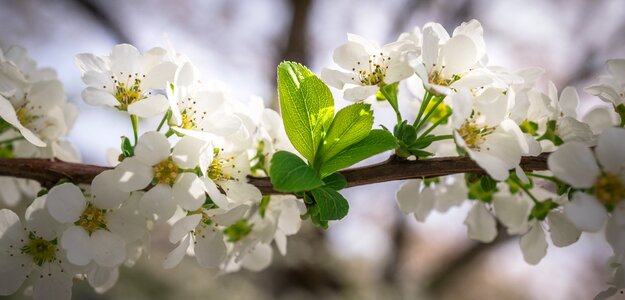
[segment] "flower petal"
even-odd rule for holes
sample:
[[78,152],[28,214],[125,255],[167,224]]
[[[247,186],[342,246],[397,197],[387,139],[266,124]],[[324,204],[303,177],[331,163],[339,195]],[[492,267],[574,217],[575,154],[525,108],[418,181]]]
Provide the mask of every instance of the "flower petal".
[[564,144],[548,157],[548,163],[549,168],[557,178],[562,180],[577,188],[588,188],[593,186],[600,173],[599,168],[594,158],[592,151],[584,143],[572,141]]
[[621,128],[612,127],[604,130],[599,137],[597,146],[595,151],[597,159],[605,171],[615,175],[620,174],[625,166],[625,129]]
[[174,146],[172,154],[172,158],[178,167],[185,169],[191,169],[196,167],[199,165],[200,157],[204,152],[208,151],[212,151],[212,147],[210,147],[210,143],[206,141],[189,136],[185,136]]
[[160,94],[155,94],[141,100],[133,103],[128,106],[128,113],[143,118],[150,118],[165,112],[169,109],[169,102],[165,96]]
[[54,187],[49,191],[46,202],[46,206],[51,216],[58,221],[62,223],[72,223],[77,220],[86,208],[86,201],[81,190],[75,185],[71,183],[63,183],[65,184],[58,185]]
[[375,95],[379,89],[377,86],[357,86],[351,88],[345,89],[344,94],[344,99],[350,101],[359,101],[364,100],[370,97]]
[[27,278],[27,277],[31,272],[33,268],[32,266],[33,262],[31,257],[27,255],[14,255],[10,256],[8,253],[0,252],[0,295],[7,296],[15,293]]
[[180,174],[176,182],[172,188],[172,194],[176,203],[186,210],[192,211],[198,209],[206,201],[206,191],[205,186],[198,177],[198,176],[192,173],[185,172],[185,173]]
[[590,232],[596,232],[602,228],[608,216],[605,208],[595,197],[582,192],[575,192],[572,197],[571,201],[564,206],[564,212],[569,221],[575,225],[579,230]]
[[170,269],[175,267],[181,262],[185,255],[190,244],[190,236],[186,236],[180,243],[176,248],[167,255],[163,264],[163,269]]
[[272,260],[273,253],[272,249],[269,245],[260,243],[253,247],[250,253],[245,256],[241,263],[243,267],[249,270],[254,271],[260,271],[264,269],[269,266]]
[[524,198],[512,196],[498,196],[496,195],[493,200],[493,204],[497,218],[507,227],[509,234],[518,234],[524,232],[527,227],[527,216],[530,209],[530,203]]
[[525,260],[528,264],[535,265],[539,263],[546,254],[548,245],[546,241],[545,235],[543,229],[537,221],[534,221],[529,232],[521,237],[520,242],[521,249]]
[[169,241],[172,243],[176,243],[183,239],[187,235],[191,233],[200,222],[202,218],[202,214],[195,214],[188,216],[186,216],[179,220],[171,227],[169,235]]
[[115,267],[121,265],[126,257],[126,244],[122,238],[116,234],[103,230],[97,230],[90,235],[91,242],[93,249],[93,259],[98,265],[106,267]]
[[554,245],[558,247],[564,247],[572,244],[578,240],[582,232],[574,226],[566,217],[563,213],[558,211],[553,210],[548,214],[547,219],[549,226],[551,239]]
[[135,157],[129,157],[120,162],[115,169],[117,177],[117,185],[121,190],[129,192],[141,190],[148,186],[152,182],[154,175],[153,167],[147,164]]
[[115,107],[121,104],[110,92],[105,90],[93,87],[88,87],[83,90],[81,94],[82,98],[87,104],[94,105],[101,105]]
[[88,232],[81,227],[77,226],[73,226],[67,229],[66,229],[61,238],[60,244],[66,251],[68,261],[77,266],[85,266],[92,260],[93,254],[91,241]]
[[213,232],[207,230],[200,234],[196,235],[195,253],[198,264],[205,268],[215,268],[219,267],[226,257],[226,253],[227,249],[221,231]]
[[142,214],[151,219],[161,222],[166,221],[174,215],[177,206],[172,197],[172,189],[170,186],[163,184],[158,184],[153,187],[142,196],[139,202],[139,207]]
[[158,132],[151,131],[142,135],[139,139],[136,146],[134,151],[135,157],[148,165],[153,166],[165,160],[169,157],[170,151],[170,146],[169,142],[166,137]]
[[122,191],[118,185],[119,179],[119,173],[115,170],[107,170],[97,175],[93,180],[91,186],[92,201],[95,206],[102,209],[114,209],[119,207],[123,202],[129,198],[130,194],[129,192]]
[[496,222],[493,216],[489,212],[483,202],[479,202],[474,205],[465,219],[464,223],[467,227],[468,231],[468,237],[471,239],[480,241],[485,242],[492,242],[497,235],[497,231]]
[[420,192],[421,184],[422,180],[408,180],[402,183],[396,193],[395,197],[398,205],[401,211],[406,214],[413,213],[417,210],[418,202],[416,197]]

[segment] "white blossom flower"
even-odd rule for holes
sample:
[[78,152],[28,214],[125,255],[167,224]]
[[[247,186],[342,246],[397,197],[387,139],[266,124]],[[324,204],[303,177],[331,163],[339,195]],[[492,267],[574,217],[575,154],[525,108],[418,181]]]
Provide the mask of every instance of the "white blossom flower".
[[380,87],[405,79],[412,75],[414,72],[402,55],[405,50],[406,46],[411,44],[404,40],[391,43],[381,47],[374,42],[354,34],[348,34],[348,41],[334,50],[333,56],[334,62],[345,71],[328,69],[324,68],[321,73],[321,78],[329,85],[339,89],[344,89],[345,85],[349,86],[344,90],[344,99],[352,101],[357,101],[364,100],[376,94]]
[[509,170],[517,167],[523,154],[532,152],[528,141],[516,123],[508,118],[508,112],[510,92],[495,88],[488,88],[475,98],[465,89],[450,96],[453,109],[452,120],[452,125],[454,129],[454,139],[459,148],[465,151],[481,167],[493,178],[500,181],[508,178]]
[[173,83],[168,83],[167,94],[172,115],[169,120],[169,125],[178,132],[202,138],[202,135],[194,135],[194,131],[198,131],[210,133],[220,136],[228,136],[238,131],[242,125],[241,120],[227,109],[226,103],[229,99],[226,91],[217,84],[208,84],[199,82],[197,78],[195,68],[190,62],[186,62],[176,71]]
[[122,111],[126,111],[130,114],[145,118],[155,116],[164,112],[169,108],[168,100],[163,94],[159,94],[156,90],[165,90],[167,81],[173,81],[173,77],[178,65],[167,60],[167,51],[162,48],[153,48],[142,54],[133,46],[126,44],[122,44],[114,46],[110,56],[98,56],[88,53],[76,55],[76,63],[80,70],[83,82],[89,86],[82,91],[82,98],[89,104],[110,106]]
[[33,299],[71,299],[72,277],[78,271],[77,267],[70,265],[63,250],[58,244],[58,224],[48,214],[44,207],[45,196],[36,199],[26,212],[26,223],[22,224],[15,213],[7,209],[0,209],[0,295],[9,295],[15,293],[27,278],[34,278]]
[[124,159],[115,169],[119,177],[120,188],[128,192],[142,190],[152,183],[155,184],[142,197],[140,201],[140,208],[148,218],[164,221],[173,216],[178,206],[190,211],[198,209],[204,202],[206,189],[197,174],[193,172],[185,171],[203,165],[207,165],[211,158],[206,158],[206,162],[201,162],[201,153],[208,151],[210,145],[206,142],[189,136],[183,137],[176,145],[172,151],[169,142],[165,136],[157,132],[147,132],[140,137],[134,151],[134,156]]
[[123,226],[116,223],[124,221],[124,216],[116,216],[116,211],[122,203],[129,198],[129,193],[117,189],[117,177],[114,171],[105,171],[94,178],[92,183],[91,196],[89,200],[85,199],[82,191],[75,185],[66,183],[53,187],[49,192],[46,206],[51,216],[59,222],[67,225],[59,241],[60,246],[67,252],[67,256],[70,262],[83,267],[93,261],[99,266],[108,267],[117,267],[126,259],[126,242],[123,237],[126,230],[134,231],[130,222],[125,222]]
[[423,83],[426,90],[441,94],[449,94],[452,88],[458,90],[462,88],[476,88],[489,83],[493,80],[484,72],[472,72],[482,65],[480,61],[485,60],[486,51],[483,36],[483,30],[480,23],[476,19],[462,24],[455,29],[451,37],[439,23],[427,23],[423,29],[423,39],[420,57],[413,56],[410,60],[410,64]]
[[597,146],[594,152],[584,144],[574,141],[563,144],[559,149],[549,156],[548,163],[549,168],[557,178],[577,189],[582,189],[586,191],[577,191],[573,193],[571,201],[565,205],[565,214],[575,226],[584,231],[597,231],[602,228],[608,217],[608,208],[615,208],[625,197],[625,151],[625,130],[620,128],[608,128],[599,137]]

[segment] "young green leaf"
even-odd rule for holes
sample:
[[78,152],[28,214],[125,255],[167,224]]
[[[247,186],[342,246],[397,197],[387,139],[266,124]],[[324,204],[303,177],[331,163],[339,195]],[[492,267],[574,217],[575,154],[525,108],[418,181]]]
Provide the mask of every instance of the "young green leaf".
[[325,132],[331,123],[334,112],[334,103],[332,95],[328,87],[308,69],[300,64],[292,62],[283,62],[278,67],[278,92],[283,120],[287,135],[295,148],[309,161],[314,162],[316,151]]
[[347,181],[345,177],[341,174],[337,172],[329,175],[324,178],[323,177],[324,186],[338,191],[346,187],[347,185]]
[[373,124],[373,113],[370,104],[361,103],[357,103],[348,106],[340,110],[336,115],[329,129],[319,150],[318,158],[319,156],[321,161],[327,161],[341,151],[365,138],[369,133]]
[[377,130],[371,130],[368,135],[357,143],[350,146],[344,149],[328,160],[323,163],[320,169],[321,176],[323,177],[336,171],[350,166],[362,160],[385,151],[394,149],[397,144],[396,138],[389,132],[385,130],[375,129]]
[[349,205],[347,201],[341,194],[334,190],[330,188],[326,187],[321,187],[311,191],[312,195],[316,202],[316,205],[318,209],[320,219],[325,221],[334,220],[339,220],[346,216],[349,209]]
[[278,151],[273,156],[271,161],[270,174],[271,183],[277,191],[284,192],[291,192],[308,191],[314,189],[323,185],[323,181],[318,177],[314,170],[307,165],[300,157],[292,153],[284,151]]

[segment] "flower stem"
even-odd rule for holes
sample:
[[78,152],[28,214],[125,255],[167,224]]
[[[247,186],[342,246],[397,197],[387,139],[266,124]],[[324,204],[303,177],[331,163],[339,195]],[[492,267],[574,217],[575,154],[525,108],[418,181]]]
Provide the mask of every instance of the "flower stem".
[[168,110],[164,115],[157,128],[156,131],[160,132],[161,129],[165,122],[169,117],[171,114],[171,110]]
[[413,126],[415,126],[420,123],[421,119],[421,118],[433,95],[428,91],[426,91],[423,101],[420,107],[419,112],[413,124]]
[[423,119],[416,125],[416,131],[418,132],[428,121],[434,113],[438,106],[443,102],[444,98],[445,97],[435,97],[436,99],[433,107],[427,113]]
[[421,135],[421,137],[426,136],[438,126],[447,120],[452,113],[451,112],[447,114],[432,125]]
[[537,199],[517,177],[512,177],[511,175],[510,179],[516,183],[531,199],[535,204],[539,203],[538,199]]
[[138,139],[138,116],[134,115],[130,115],[130,117],[133,129],[134,143],[136,146]]

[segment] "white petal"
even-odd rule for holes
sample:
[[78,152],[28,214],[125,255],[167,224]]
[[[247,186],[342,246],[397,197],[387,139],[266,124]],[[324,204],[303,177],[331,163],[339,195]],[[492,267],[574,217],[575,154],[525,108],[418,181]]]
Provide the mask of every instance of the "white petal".
[[179,264],[183,259],[190,244],[190,236],[186,236],[180,243],[176,248],[167,255],[163,264],[163,269],[169,269],[173,268]]
[[[249,205],[239,205],[228,210],[224,210],[218,214],[214,215],[212,218],[216,226],[228,226],[238,221],[243,218],[248,211],[249,211],[250,207]],[[215,211],[214,209],[210,211]]]
[[60,244],[66,251],[67,257],[70,262],[75,265],[82,266],[87,265],[92,259],[93,255],[91,241],[88,232],[81,227],[77,226],[73,226],[67,229],[66,229],[61,238]]
[[191,62],[186,62],[180,67],[176,70],[174,82],[175,82],[176,86],[187,86],[193,84],[196,80],[195,68],[194,67]]
[[297,201],[294,197],[292,201],[286,200],[282,207],[282,210],[278,221],[278,225],[281,231],[286,235],[292,235],[296,234],[299,230],[302,222],[298,205]]
[[502,181],[508,178],[509,174],[510,165],[498,157],[486,152],[469,151],[470,157],[483,169],[494,179],[498,181]]
[[26,234],[20,221],[18,216],[12,211],[8,209],[0,209],[0,252],[1,254],[4,250],[8,250],[9,244],[12,244],[26,238]]
[[467,232],[470,239],[476,240],[484,242],[492,242],[497,235],[497,231],[496,222],[494,218],[488,211],[484,203],[480,202],[473,206],[464,222],[467,227],[468,231]]
[[103,209],[114,209],[119,207],[123,202],[129,198],[130,194],[129,192],[122,191],[118,185],[119,172],[112,170],[108,170],[101,173],[94,178],[91,185],[92,202],[97,207]]
[[524,199],[520,197],[508,196],[510,197],[500,196],[495,196],[493,200],[493,204],[497,218],[508,228],[508,234],[518,234],[524,231],[527,225],[527,218],[530,208],[530,203]]
[[104,267],[96,265],[93,265],[87,274],[87,278],[90,286],[94,288],[102,290],[102,288],[106,287],[115,283],[117,280],[119,272],[117,267]]
[[596,232],[602,228],[608,216],[605,207],[593,196],[591,196],[582,192],[575,192],[572,197],[571,201],[564,206],[564,212],[569,221],[575,225],[579,230],[590,232]]
[[103,89],[92,87],[88,87],[83,90],[81,94],[83,99],[87,104],[94,105],[102,105],[114,107],[120,105],[120,102],[109,92]]
[[435,198],[434,191],[429,188],[425,188],[421,193],[416,195],[417,204],[417,208],[414,214],[415,217],[418,221],[423,222],[425,221],[427,217],[433,209],[435,204]]
[[568,116],[573,118],[577,118],[577,107],[579,103],[579,97],[577,92],[575,88],[570,86],[568,86],[561,91],[559,103],[561,111],[565,116]]
[[219,231],[213,233],[207,230],[201,234],[196,235],[195,253],[198,264],[205,268],[217,268],[222,263],[226,256],[227,249],[221,232]]
[[344,91],[344,99],[350,101],[359,101],[364,100],[376,94],[379,89],[377,86],[358,86],[350,88],[349,88]]
[[557,178],[562,180],[570,184],[574,187],[581,188],[588,188],[593,186],[600,172],[591,150],[583,143],[573,141],[563,144],[560,148],[549,156],[548,161],[549,168]]
[[169,241],[172,243],[177,243],[197,227],[202,218],[202,214],[194,214],[189,216],[186,216],[179,220],[171,227],[169,235]]
[[108,68],[107,63],[103,58],[90,53],[82,53],[75,56],[75,63],[81,71],[81,75],[89,71],[96,71],[99,73],[105,72]]
[[605,235],[608,242],[612,247],[615,253],[625,253],[625,203],[621,202],[614,210],[611,217],[607,223]]
[[1,96],[0,97],[0,119],[2,119],[19,130],[22,135],[31,143],[36,146],[40,147],[44,147],[47,145],[43,141],[28,129],[23,126],[18,120],[17,115],[13,106],[8,100]]
[[118,177],[117,182],[119,188],[125,191],[129,192],[141,190],[148,186],[152,182],[154,175],[153,167],[135,157],[130,157],[125,159],[115,168]]
[[71,299],[73,282],[73,276],[66,270],[61,271],[62,267],[59,265],[53,264],[43,265],[41,277],[37,278],[34,284],[33,295],[33,299]]
[[127,243],[141,239],[144,235],[147,229],[146,219],[135,210],[123,205],[123,208],[107,213],[106,217],[108,229],[112,232],[124,238]]
[[402,183],[396,193],[395,197],[398,205],[401,211],[406,214],[413,213],[417,210],[418,203],[416,197],[420,192],[421,184],[421,180],[408,180]]
[[87,206],[85,198],[81,190],[76,185],[69,183],[63,183],[65,184],[58,185],[54,187],[49,191],[46,202],[47,208],[51,216],[61,223],[72,223],[78,219]]
[[564,214],[558,211],[553,210],[548,214],[547,219],[549,226],[551,239],[554,245],[558,247],[564,247],[572,244],[578,240],[582,232],[574,226],[565,216]]
[[207,192],[209,196],[214,203],[221,208],[226,209],[229,207],[229,202],[225,195],[222,194],[219,190],[216,184],[209,178],[202,177],[201,179],[205,186]]
[[103,230],[98,230],[93,232],[90,237],[93,249],[93,259],[98,265],[106,267],[115,267],[121,265],[126,257],[126,244],[122,238],[116,234]]
[[324,68],[321,72],[320,77],[323,81],[325,83],[330,86],[340,89],[342,89],[346,83],[355,83],[355,80],[351,80],[356,76],[352,73],[342,72],[342,71]]
[[29,231],[34,233],[38,236],[43,238],[46,240],[52,240],[58,237],[62,231],[61,226],[49,213],[45,205],[47,195],[45,195],[35,199],[31,205],[26,209],[25,216],[26,224]]
[[165,96],[160,94],[155,94],[157,95],[152,95],[137,102],[132,103],[128,107],[128,113],[143,118],[148,118],[156,116],[163,113],[169,109],[169,102]]
[[112,71],[114,72],[116,76],[133,74],[141,71],[141,55],[137,49],[133,46],[128,44],[120,44],[113,47],[110,57]]
[[144,134],[140,137],[135,148],[134,152],[136,157],[140,160],[148,165],[153,166],[165,160],[169,157],[170,151],[170,145],[166,137],[160,133],[151,131]]
[[198,177],[198,176],[192,173],[181,173],[172,188],[172,191],[175,202],[183,208],[190,211],[198,209],[206,200],[206,191],[205,186]]
[[244,203],[249,201],[254,202],[260,202],[262,195],[259,189],[253,185],[239,181],[229,180],[220,184],[226,193],[228,197],[236,203]]
[[177,65],[171,62],[165,62],[156,66],[150,70],[141,84],[142,88],[147,89],[166,89],[166,82],[173,82],[175,73],[178,67]]
[[523,255],[526,262],[532,265],[538,264],[546,254],[548,245],[546,241],[544,232],[539,223],[536,220],[531,227],[530,231],[526,234],[522,236],[520,240],[520,244]]
[[158,184],[153,187],[141,197],[139,205],[141,213],[151,219],[163,222],[172,217],[176,210],[177,205],[172,198],[172,190],[170,186],[163,184]]
[[477,62],[477,51],[476,46],[472,39],[464,35],[457,35],[448,40],[441,50],[441,55],[443,58],[443,64],[445,67],[443,73],[446,78],[451,78],[452,75],[465,72]]
[[199,164],[200,156],[207,151],[211,151],[213,150],[209,142],[189,136],[185,136],[174,146],[172,154],[172,158],[178,167],[186,169],[191,169],[197,167]]
[[27,276],[32,272],[32,258],[27,255],[19,255],[9,256],[9,254],[4,252],[0,252],[0,295],[5,296],[10,295],[16,292],[27,278]]
[[334,50],[333,54],[333,58],[334,62],[342,68],[346,70],[351,70],[355,68],[358,70],[367,64],[368,66],[369,54],[367,51],[365,46],[358,42],[348,41]]
[[597,146],[595,152],[598,160],[604,170],[612,174],[620,174],[625,166],[625,129],[613,127],[603,131],[599,137]]
[[287,239],[285,234],[280,231],[277,231],[274,238],[276,245],[277,249],[278,247],[279,252],[282,256],[286,255],[287,249]]
[[242,262],[242,266],[247,269],[253,271],[260,271],[264,269],[269,266],[272,260],[273,252],[270,246],[266,244],[261,243],[252,248],[251,252],[245,256]]

